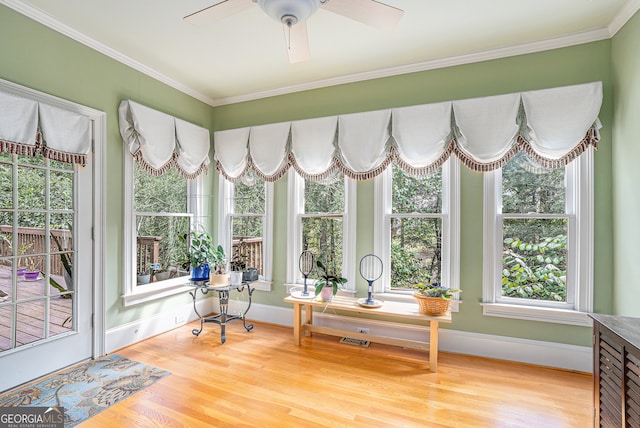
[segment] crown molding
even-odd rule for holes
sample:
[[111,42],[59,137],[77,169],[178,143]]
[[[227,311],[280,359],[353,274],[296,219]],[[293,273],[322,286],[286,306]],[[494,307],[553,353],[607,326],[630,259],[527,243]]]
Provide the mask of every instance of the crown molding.
[[610,33],[612,37],[629,21],[640,8],[640,0],[629,0],[617,14],[612,20],[608,27]]
[[216,101],[189,87],[161,73],[86,35],[55,19],[41,10],[25,3],[19,0],[0,0],[0,3],[22,14],[31,19],[64,35],[92,49],[128,66],[173,88],[205,103],[212,106],[216,105]]
[[425,71],[497,59],[531,53],[572,46],[591,42],[609,39],[611,37],[608,27],[604,27],[596,29],[529,43],[507,46],[494,49],[472,52],[467,54],[431,60],[417,63],[334,77],[301,84],[283,87],[231,97],[215,99],[215,106],[231,104],[316,89],[338,85]]
[[529,43],[507,46],[405,65],[345,75],[294,85],[287,86],[235,96],[213,99],[167,76],[80,32],[53,18],[39,9],[18,0],[0,0],[0,3],[66,36],[167,85],[213,107],[221,106],[344,84],[388,77],[455,66],[566,47],[608,39],[614,36],[640,8],[640,0],[629,0],[608,26],[591,30]]

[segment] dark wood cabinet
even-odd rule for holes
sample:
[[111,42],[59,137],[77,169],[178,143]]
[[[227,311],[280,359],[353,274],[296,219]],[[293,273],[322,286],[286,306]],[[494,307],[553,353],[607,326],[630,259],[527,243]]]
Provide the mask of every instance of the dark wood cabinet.
[[640,319],[627,317],[598,314],[591,314],[594,321],[594,388],[595,426],[616,428],[623,427],[640,427]]

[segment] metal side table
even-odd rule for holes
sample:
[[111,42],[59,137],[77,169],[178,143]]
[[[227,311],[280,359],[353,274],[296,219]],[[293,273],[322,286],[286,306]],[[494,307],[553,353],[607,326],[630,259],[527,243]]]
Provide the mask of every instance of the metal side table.
[[[223,345],[226,341],[226,324],[236,320],[242,320],[245,329],[248,333],[254,328],[253,324],[247,324],[246,319],[246,313],[250,310],[252,295],[255,289],[251,288],[250,283],[243,283],[236,285],[229,284],[212,286],[207,282],[191,282],[189,285],[195,288],[188,293],[192,296],[195,314],[200,318],[200,328],[191,330],[193,335],[198,336],[202,332],[205,323],[215,323],[221,326],[221,342]],[[211,291],[217,292],[219,299],[220,313],[214,316],[204,317],[198,312],[196,305],[196,297],[198,288],[204,296]],[[231,290],[236,290],[241,293],[246,290],[248,297],[248,305],[245,311],[239,315],[232,315],[228,314],[229,295]]]

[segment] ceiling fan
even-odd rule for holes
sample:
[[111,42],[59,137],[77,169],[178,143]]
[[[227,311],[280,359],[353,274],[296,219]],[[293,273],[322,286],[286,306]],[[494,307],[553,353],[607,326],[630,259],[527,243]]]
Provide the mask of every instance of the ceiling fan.
[[320,7],[324,9],[380,29],[389,31],[393,29],[403,15],[404,11],[375,0],[223,0],[211,6],[184,17],[187,22],[198,25],[206,24],[225,18],[254,6],[255,2],[268,15],[277,21],[282,22],[285,33],[289,62],[293,63],[307,60],[310,56],[306,22]]

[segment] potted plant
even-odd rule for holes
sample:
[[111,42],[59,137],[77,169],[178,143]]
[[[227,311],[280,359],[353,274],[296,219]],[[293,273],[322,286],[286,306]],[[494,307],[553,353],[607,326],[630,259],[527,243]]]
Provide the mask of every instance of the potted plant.
[[347,282],[347,279],[336,275],[330,274],[324,264],[319,260],[317,260],[316,264],[321,278],[315,282],[315,289],[316,299],[323,301],[330,301],[337,292],[339,287]]
[[243,237],[240,237],[238,243],[233,245],[233,257],[230,262],[230,268],[231,270],[230,274],[232,283],[251,282],[258,280],[258,270],[251,267],[247,267],[247,262],[249,258],[247,248],[247,243],[245,242]]
[[144,269],[144,270],[137,272],[137,284],[139,285],[143,284],[147,284],[149,283],[151,278],[151,274],[149,270],[148,269]]
[[210,284],[215,285],[221,285],[229,283],[229,275],[227,265],[228,260],[227,260],[224,248],[219,244],[216,249],[212,251],[211,263],[213,268],[212,273],[210,277]]
[[24,272],[24,277],[26,281],[34,281],[39,279],[40,271],[39,269],[40,261],[36,261],[36,258],[32,257],[27,257],[27,266]]
[[[191,272],[191,281],[205,281],[209,280],[210,274],[210,269],[209,262],[213,260],[212,239],[208,232],[204,231],[200,232],[196,231],[191,231],[190,236],[188,256],[188,260],[181,265],[185,268],[189,268]],[[181,236],[179,240],[183,241],[187,238]]]
[[[6,245],[6,250],[7,255],[13,255],[13,249],[12,236],[9,234],[4,234],[4,233],[0,235],[0,241],[3,241]],[[17,275],[22,276],[26,270],[26,268],[23,263],[25,257],[17,257]],[[22,243],[18,250],[18,255],[23,256],[29,248],[33,247],[33,243]]]
[[419,305],[420,312],[428,315],[432,315],[436,316],[443,315],[449,310],[450,303],[453,293],[457,292],[461,292],[461,290],[448,288],[436,282],[429,284],[418,283],[412,286],[418,290],[413,295],[416,299]]

